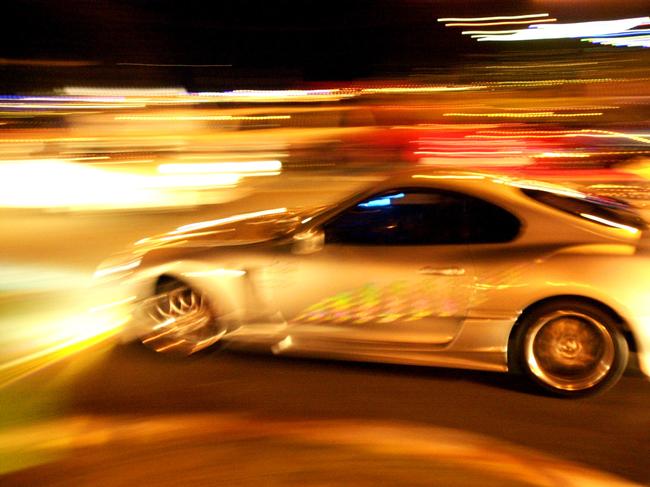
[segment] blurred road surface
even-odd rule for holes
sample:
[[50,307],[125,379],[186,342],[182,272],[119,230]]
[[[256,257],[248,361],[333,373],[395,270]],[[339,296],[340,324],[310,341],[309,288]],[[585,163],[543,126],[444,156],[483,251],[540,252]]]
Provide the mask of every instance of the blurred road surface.
[[[362,482],[373,486],[380,478],[395,484],[428,485],[435,474],[440,485],[478,485],[477,478],[485,485],[569,485],[555,469],[563,460],[580,480],[573,462],[640,483],[650,483],[650,382],[631,374],[603,396],[585,400],[569,401],[540,396],[519,379],[504,375],[465,371],[285,359],[217,350],[181,361],[153,355],[135,346],[117,346],[111,339],[43,368],[20,362],[20,358],[39,351],[56,330],[56,317],[83,308],[83,291],[96,266],[105,257],[137,239],[191,222],[259,209],[325,202],[367,183],[373,176],[332,178],[282,178],[262,186],[241,189],[222,205],[161,212],[80,212],[4,211],[0,221],[3,285],[0,301],[0,379],[8,379],[0,390],[0,473],[15,472],[0,479],[2,485],[69,485],[67,475],[77,471],[74,484],[132,485],[154,479],[161,486],[176,472],[247,486],[263,481],[300,485],[349,485],[356,472],[365,472]],[[361,432],[378,424],[399,430],[384,450],[401,452],[414,444],[411,428],[432,428],[415,436],[434,440],[448,430],[470,435],[456,440],[458,445],[481,443],[483,450],[461,468],[466,476],[459,480],[457,458],[428,456],[417,469],[411,460],[380,457],[372,445],[372,453],[342,449],[340,436],[312,446],[313,457],[304,454],[304,438],[241,436],[241,417],[255,424],[244,429],[284,428],[295,433],[296,423],[316,422],[306,429]],[[10,438],[19,431],[28,439],[30,428],[45,424],[60,425],[38,449],[23,448]],[[181,444],[160,444],[160,428],[150,432],[143,424],[160,424],[182,428]],[[487,452],[493,449],[513,453],[508,461],[528,466],[510,477]],[[235,458],[236,477],[207,475],[205,461],[191,463],[190,458],[214,458],[214,473]],[[137,441],[119,439],[125,424],[145,429]],[[235,443],[216,444],[224,429],[237,437]],[[289,471],[276,471],[281,458],[295,459]],[[224,414],[239,426],[220,426]],[[176,462],[179,467],[156,470],[153,466]],[[126,473],[122,476],[103,471],[118,467]],[[249,464],[240,460],[243,454],[257,457]],[[329,460],[330,469],[309,462]],[[605,485],[614,485],[615,479],[599,478]],[[269,450],[266,465],[259,457]],[[318,421],[335,421],[329,427]],[[429,454],[441,445],[434,442]],[[260,478],[266,466],[269,476]]]

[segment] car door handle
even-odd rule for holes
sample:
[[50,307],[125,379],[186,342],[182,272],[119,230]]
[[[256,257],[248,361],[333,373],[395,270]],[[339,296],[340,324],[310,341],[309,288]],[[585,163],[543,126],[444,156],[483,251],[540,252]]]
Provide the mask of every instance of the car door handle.
[[454,276],[459,276],[465,274],[465,269],[460,267],[445,267],[441,268],[429,266],[425,266],[420,268],[418,272],[424,275],[431,275]]

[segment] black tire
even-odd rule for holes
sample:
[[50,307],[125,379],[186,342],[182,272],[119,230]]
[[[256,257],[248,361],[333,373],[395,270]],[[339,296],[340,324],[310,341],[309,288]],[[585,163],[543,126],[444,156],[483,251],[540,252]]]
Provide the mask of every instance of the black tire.
[[146,302],[144,312],[148,321],[150,330],[139,338],[144,346],[160,353],[183,356],[189,355],[214,345],[225,333],[225,328],[220,325],[213,307],[205,295],[179,280],[166,277],[158,282],[154,296]]
[[608,312],[592,304],[570,299],[559,299],[538,306],[525,313],[515,331],[510,344],[510,362],[512,370],[522,372],[534,383],[545,391],[561,397],[581,397],[601,393],[613,386],[619,380],[627,365],[629,353],[627,343],[617,324],[617,320]]

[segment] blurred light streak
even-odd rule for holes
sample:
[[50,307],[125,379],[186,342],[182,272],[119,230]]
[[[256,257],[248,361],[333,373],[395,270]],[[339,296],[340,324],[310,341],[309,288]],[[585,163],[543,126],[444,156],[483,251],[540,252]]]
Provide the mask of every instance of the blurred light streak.
[[485,35],[477,39],[479,41],[512,41],[535,40],[574,38],[595,37],[601,35],[618,33],[630,30],[636,27],[650,23],[650,17],[639,17],[633,18],[604,21],[597,21],[547,25],[532,25],[526,29],[522,29],[517,32],[508,34]]
[[235,186],[239,181],[241,177],[237,174],[233,174],[220,173],[216,174],[202,174],[198,175],[190,174],[178,174],[153,177],[148,177],[145,187],[163,188],[174,189],[178,188],[225,187],[230,187]]
[[1,111],[0,113],[3,117],[20,118],[31,118],[47,116],[52,116],[81,115],[102,113],[98,111],[80,110],[82,109],[73,112],[69,111],[42,111],[38,110],[34,111],[19,110],[5,111]]
[[196,173],[246,173],[253,172],[257,173],[276,172],[282,169],[282,163],[278,160],[269,160],[265,161],[220,162],[214,163],[183,163],[163,164],[158,167],[158,172],[165,174]]
[[321,90],[238,90],[223,92],[199,92],[194,95],[203,98],[214,98],[220,101],[239,101],[244,100],[248,102],[275,102],[281,100],[301,102],[304,101],[317,101],[330,100],[334,101],[350,97],[357,95],[352,91],[346,92],[335,89],[323,89]]
[[505,25],[528,24],[533,24],[549,22],[555,22],[558,20],[555,18],[551,18],[547,19],[531,20],[513,21],[493,22],[457,22],[444,24],[448,27],[465,26],[492,26]]
[[118,104],[116,103],[95,105],[87,104],[56,104],[14,103],[12,104],[5,103],[0,104],[0,108],[35,109],[93,109],[113,109],[136,108],[143,108],[147,106],[145,104],[125,103]]
[[133,302],[138,297],[134,295],[123,299],[116,301],[96,306],[89,309],[89,313],[94,313],[108,309],[124,305]]
[[650,47],[650,36],[646,35],[637,35],[633,36],[619,37],[611,38],[607,37],[593,38],[586,38],[580,40],[603,45],[608,45],[618,47]]
[[619,81],[623,82],[638,81],[645,81],[645,79],[623,78],[616,79],[614,78],[587,78],[569,79],[566,78],[562,79],[556,79],[532,81],[533,80],[510,81],[485,82],[484,84],[491,86],[498,86],[511,88],[516,87],[540,87],[567,84],[576,84],[599,83],[614,82]]
[[485,89],[487,86],[479,85],[462,85],[460,86],[435,86],[429,87],[425,86],[415,87],[397,87],[375,88],[365,88],[361,90],[361,94],[387,93],[389,94],[410,93],[444,92],[453,91],[465,91]]
[[470,174],[460,174],[458,175],[413,175],[412,178],[415,179],[441,179],[464,180],[478,180],[485,179],[487,176],[479,174],[474,175]]
[[10,138],[2,137],[0,139],[0,143],[28,143],[33,142],[37,143],[58,142],[94,142],[100,140],[100,138],[94,137],[61,137],[39,138]]
[[539,158],[587,158],[591,156],[589,154],[579,153],[572,153],[550,152],[546,152],[541,154],[533,156]]
[[157,67],[232,67],[232,64],[174,64],[152,63],[141,63],[119,62],[121,63],[116,63],[117,65],[134,66]]
[[[115,165],[138,164],[146,164],[154,162],[154,159],[145,159],[123,160],[119,160],[108,158],[106,158],[110,161],[98,162],[88,162],[87,165],[108,165],[112,166]],[[75,160],[74,158],[69,160]]]
[[414,154],[419,155],[443,155],[441,156],[450,155],[454,156],[473,155],[511,155],[522,154],[522,151],[501,151],[495,150],[493,151],[415,151]]
[[580,213],[580,216],[606,225],[608,226],[625,230],[633,234],[639,233],[639,229],[616,222],[603,218],[593,215],[585,213]]
[[[478,168],[479,167],[487,167],[491,168],[502,167],[523,167],[532,164],[531,159],[523,155],[518,157],[514,156],[502,156],[490,158],[483,156],[475,156],[477,157],[466,156],[462,158],[457,158],[456,167],[463,169],[470,167]],[[430,157],[422,157],[418,160],[418,164],[424,166],[431,166],[446,167],[450,165],[450,158],[442,156],[438,157],[432,156]]]
[[529,189],[539,191],[544,191],[563,196],[583,199],[587,198],[587,195],[579,191],[545,182],[541,181],[532,181],[511,179],[502,177],[493,179],[494,182],[511,186],[523,189]]
[[529,14],[510,16],[497,16],[485,17],[463,18],[459,17],[439,18],[436,20],[439,22],[469,22],[482,21],[505,20],[511,20],[526,19],[544,17],[548,17],[550,13],[542,13],[538,14]]
[[[616,109],[620,109],[620,106],[606,105],[585,105],[583,106],[567,106],[545,107],[533,107],[537,110],[542,111],[552,111],[575,110],[597,110]],[[526,110],[530,110],[530,108],[512,107],[501,107],[501,109],[505,110],[522,111]]]
[[35,101],[46,102],[64,102],[68,101],[77,102],[98,102],[102,103],[115,102],[122,102],[126,101],[126,97],[122,96],[107,96],[85,97],[63,96],[34,96],[12,95],[0,95],[0,100],[11,101],[16,100],[37,102]]
[[493,117],[497,118],[501,117],[512,118],[544,118],[551,117],[555,118],[559,117],[561,118],[574,117],[597,116],[603,115],[603,112],[590,112],[566,114],[560,114],[553,112],[538,112],[516,113],[509,112],[501,113],[466,113],[460,112],[456,113],[453,112],[449,113],[444,113],[443,116],[466,117]]
[[278,115],[256,116],[234,116],[228,115],[216,116],[180,116],[164,116],[142,115],[126,115],[124,116],[115,116],[115,120],[142,121],[232,121],[261,120],[283,120],[290,119],[291,115]]
[[70,158],[67,160],[74,161],[89,161],[104,160],[108,160],[112,159],[108,156],[90,156],[86,157],[76,157]]
[[184,88],[180,87],[141,88],[126,88],[120,87],[102,88],[70,86],[62,88],[63,93],[67,95],[76,96],[90,96],[99,97],[108,95],[109,96],[177,96],[188,95],[188,93]]
[[223,224],[236,222],[263,216],[286,213],[288,208],[275,208],[273,209],[263,210],[254,212],[246,213],[218,219],[194,223],[182,226],[169,233],[176,234]]
[[86,165],[55,159],[0,161],[0,206],[18,208],[67,208],[84,209],[95,208],[102,209],[115,208],[171,206],[194,204],[197,196],[189,192],[173,192],[177,189],[199,188],[220,188],[234,186],[240,179],[238,174],[176,175],[151,175],[111,172]]
[[[525,67],[527,68],[550,67],[569,67],[591,65],[595,65],[602,64],[599,62],[573,62],[569,63],[533,63],[535,64],[528,63],[524,63],[516,65],[495,65],[481,66],[482,69],[521,69]],[[509,32],[517,32],[515,31],[493,31],[491,33]],[[486,33],[490,33],[491,31],[481,31]],[[475,31],[470,33],[481,33],[477,31]]]
[[609,34],[603,34],[597,37],[613,38],[620,37],[625,37],[643,34],[650,34],[650,29],[632,29],[626,31]]
[[[97,313],[86,312],[81,314],[68,317],[60,321],[48,323],[47,328],[56,331],[56,335],[48,335],[47,339],[49,343],[46,347],[34,352],[25,354],[17,358],[0,364],[0,387],[3,387],[39,371],[63,359],[71,356],[78,352],[105,341],[118,334],[131,318],[130,314],[122,316],[109,314],[100,317]],[[33,323],[23,325],[34,329],[33,333],[45,333],[41,325]]]
[[52,207],[84,205],[104,205],[118,201],[123,204],[141,204],[154,196],[137,190],[134,178],[121,175],[113,175],[100,170],[58,160],[44,160],[3,161],[0,165],[0,206],[15,207]]
[[121,273],[137,268],[141,264],[141,260],[142,259],[138,258],[127,263],[108,267],[105,267],[98,270],[93,274],[93,278],[100,278],[105,277],[112,274]]
[[647,144],[650,144],[650,138],[646,138],[645,134],[638,134],[612,131],[595,129],[581,129],[583,130],[572,131],[550,130],[551,131],[537,130],[527,131],[523,130],[507,131],[491,130],[487,130],[480,134],[465,136],[468,138],[511,138],[515,137],[536,138],[580,137],[618,138],[623,138]]
[[[489,34],[504,34],[515,33],[519,31],[519,29],[516,29],[512,30],[493,30],[471,31],[463,31],[460,33],[464,35],[468,35],[472,34],[474,35]],[[492,66],[492,68],[498,67],[500,66]]]

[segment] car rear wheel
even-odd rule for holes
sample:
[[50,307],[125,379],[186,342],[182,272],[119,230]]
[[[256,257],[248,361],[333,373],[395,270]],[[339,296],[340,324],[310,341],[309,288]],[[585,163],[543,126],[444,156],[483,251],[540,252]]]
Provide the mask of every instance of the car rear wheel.
[[515,339],[518,364],[528,377],[545,390],[554,394],[568,397],[589,395],[604,391],[614,385],[622,375],[626,367],[629,353],[626,340],[618,328],[614,319],[609,314],[597,307],[587,303],[566,300],[548,303],[534,309],[524,317]]
[[146,303],[146,313],[148,320],[148,332],[141,337],[142,343],[147,347],[157,352],[178,355],[189,355],[216,343],[225,333],[226,328],[220,325],[214,310],[206,296],[182,282],[174,279],[166,279],[158,283],[155,295]]

